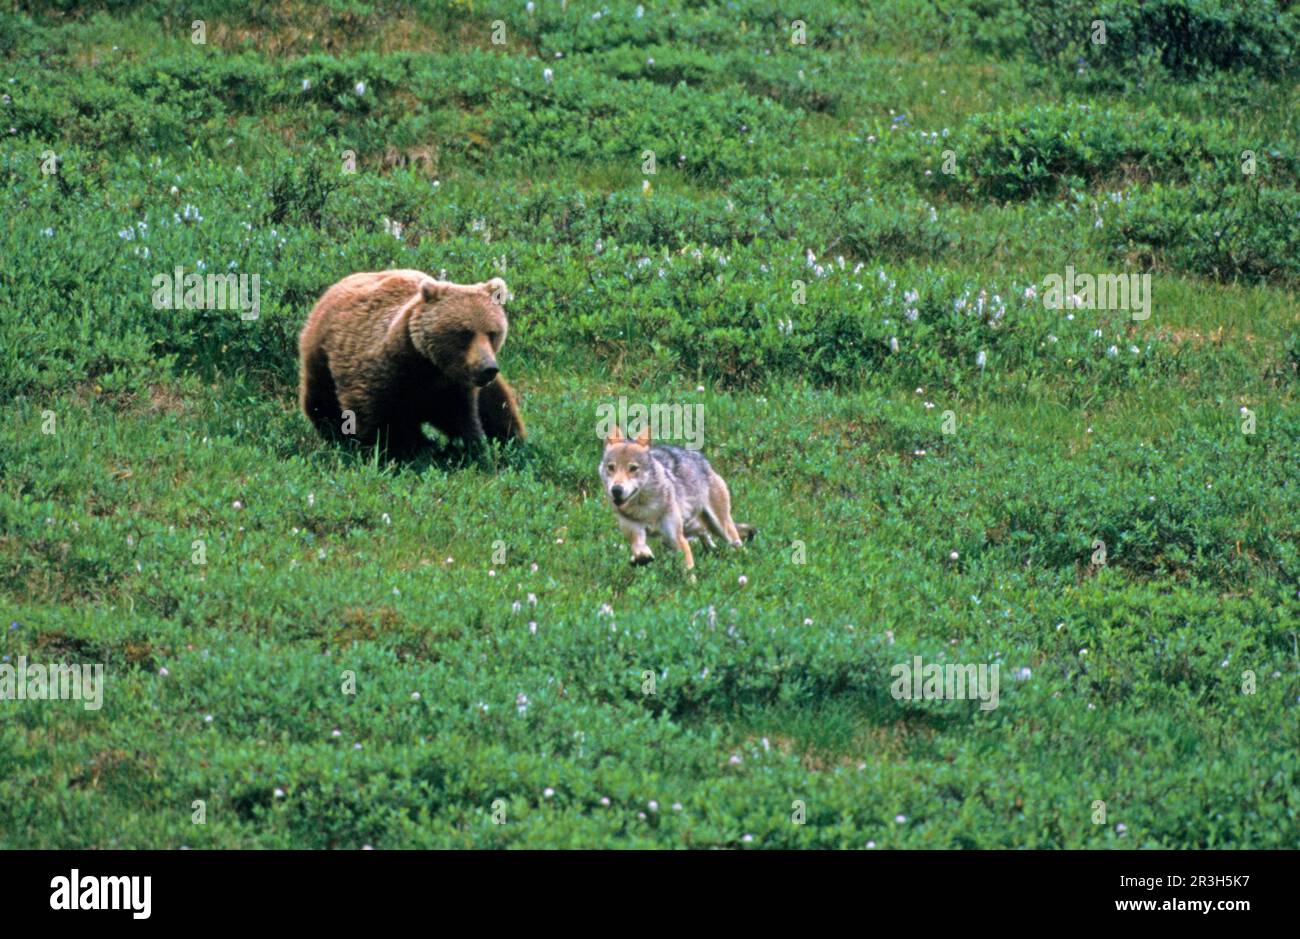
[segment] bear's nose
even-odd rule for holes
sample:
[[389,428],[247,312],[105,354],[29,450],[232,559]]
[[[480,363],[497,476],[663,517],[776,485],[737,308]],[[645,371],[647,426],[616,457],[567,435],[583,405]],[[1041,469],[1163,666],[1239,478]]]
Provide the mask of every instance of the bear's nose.
[[481,369],[476,373],[475,380],[479,386],[484,386],[489,383],[499,374],[499,369],[495,364]]

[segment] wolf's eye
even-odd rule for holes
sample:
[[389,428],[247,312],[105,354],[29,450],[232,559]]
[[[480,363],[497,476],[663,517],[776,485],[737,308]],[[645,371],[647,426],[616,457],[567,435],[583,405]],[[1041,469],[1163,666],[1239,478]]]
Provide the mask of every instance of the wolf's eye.
[[629,464],[629,472],[635,473],[640,467],[636,464]]
[[606,468],[608,472],[614,472],[615,468],[614,463],[609,463]]

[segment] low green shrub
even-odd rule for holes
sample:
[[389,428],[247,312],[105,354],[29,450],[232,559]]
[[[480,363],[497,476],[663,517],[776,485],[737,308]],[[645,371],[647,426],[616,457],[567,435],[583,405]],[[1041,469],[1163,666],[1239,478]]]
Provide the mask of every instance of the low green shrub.
[[1114,255],[1226,281],[1300,283],[1300,191],[1242,184],[1223,187],[1200,185],[1181,187],[1155,185],[1122,204],[1111,242]]
[[884,142],[885,159],[895,174],[934,192],[969,199],[1012,200],[1056,196],[1066,191],[1084,191],[1099,187],[1125,188],[1157,182],[1180,182],[1199,179],[1227,182],[1243,180],[1243,168],[1274,185],[1295,185],[1300,175],[1300,162],[1291,146],[1235,138],[1220,122],[1195,122],[1149,110],[1138,111],[1082,104],[1046,105],[977,114],[950,134],[923,130],[888,136]]

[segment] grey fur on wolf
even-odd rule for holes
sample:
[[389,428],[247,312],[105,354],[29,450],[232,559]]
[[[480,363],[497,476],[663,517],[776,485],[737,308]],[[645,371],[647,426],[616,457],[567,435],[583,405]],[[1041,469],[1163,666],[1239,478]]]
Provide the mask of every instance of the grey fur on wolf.
[[735,547],[755,535],[752,526],[738,525],[732,520],[730,493],[725,482],[699,452],[668,445],[650,446],[648,429],[633,440],[627,440],[616,426],[607,438],[599,473],[620,528],[631,546],[633,564],[648,563],[654,556],[646,541],[647,535],[654,534],[682,552],[689,570],[695,563],[688,538],[697,537],[712,548],[715,534]]

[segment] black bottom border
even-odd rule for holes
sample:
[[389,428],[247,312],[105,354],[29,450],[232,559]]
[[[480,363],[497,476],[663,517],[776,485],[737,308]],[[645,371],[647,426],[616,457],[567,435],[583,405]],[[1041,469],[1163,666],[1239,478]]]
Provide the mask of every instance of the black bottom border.
[[[1178,922],[1180,930],[1194,919],[1219,929],[1258,913],[1273,917],[1294,909],[1296,853],[1256,851],[746,852],[475,852],[107,851],[85,852],[20,851],[0,853],[4,918],[10,928],[26,921],[87,925],[97,921],[138,929],[198,922],[210,926],[278,923],[336,929],[350,922],[372,926],[390,913],[479,910],[495,926],[514,920],[535,927],[539,913],[573,913],[595,929],[648,916],[647,924],[690,911],[693,921],[733,927],[750,920],[769,928],[786,912],[797,922],[842,911],[871,922],[900,915],[943,928],[943,917],[954,917],[954,924],[1035,922],[1045,913],[1062,925],[1133,918],[1147,922]],[[85,894],[90,877],[149,877],[149,917],[140,920],[129,910],[52,909],[71,895],[73,869],[83,897],[98,896],[98,882]]]

